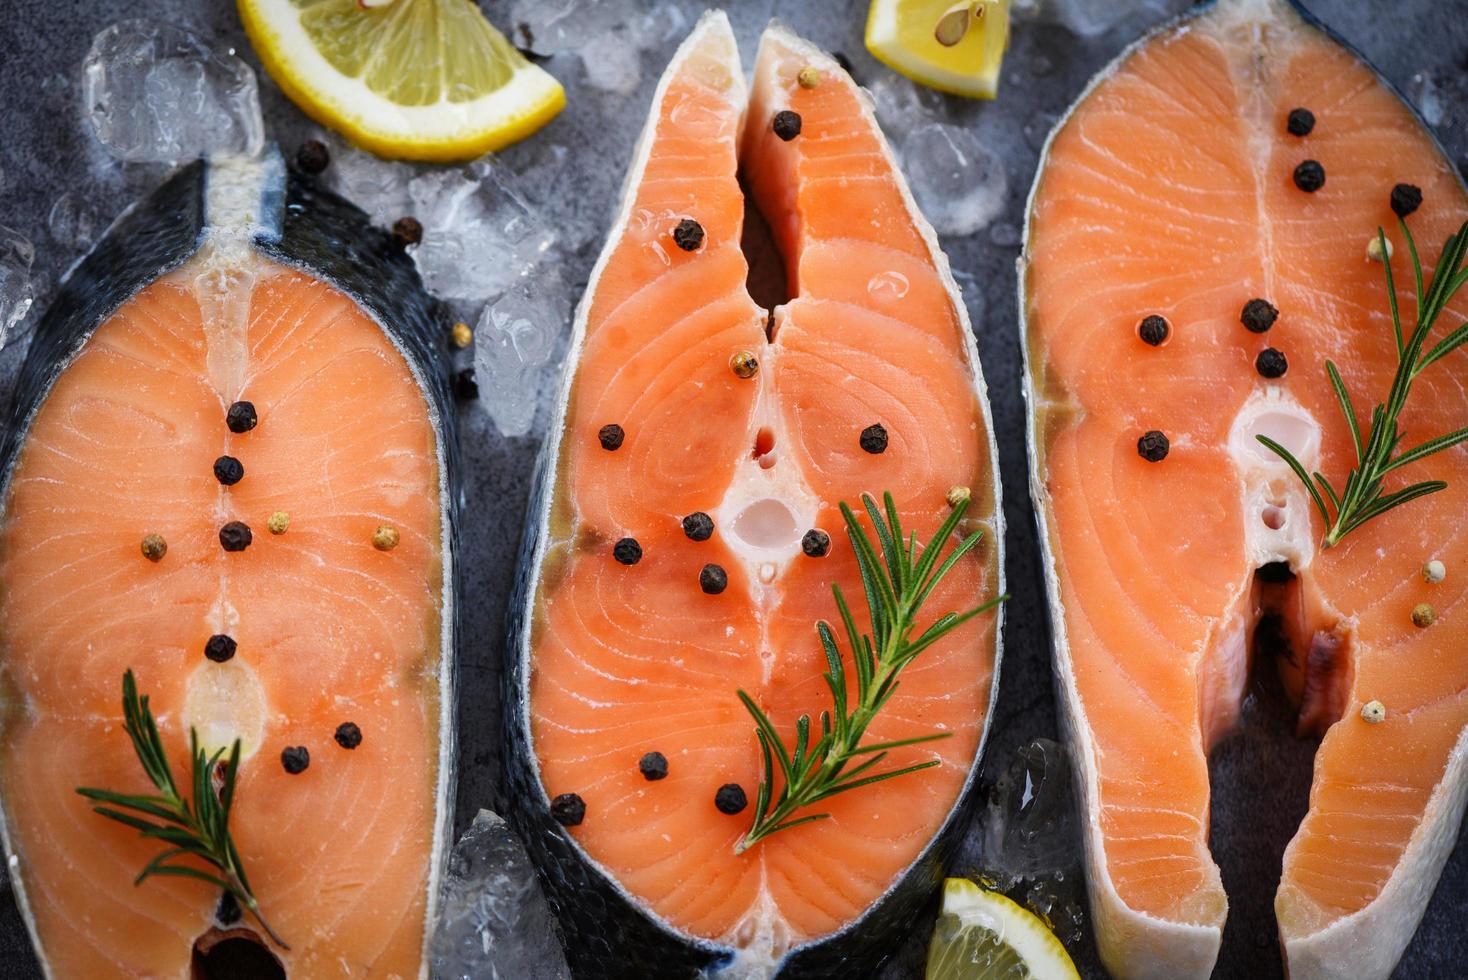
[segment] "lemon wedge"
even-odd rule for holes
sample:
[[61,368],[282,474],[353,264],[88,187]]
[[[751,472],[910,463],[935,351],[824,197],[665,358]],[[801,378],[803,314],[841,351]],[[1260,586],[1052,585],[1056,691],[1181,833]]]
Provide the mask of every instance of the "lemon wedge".
[[1078,974],[1062,943],[1039,918],[998,892],[984,890],[968,879],[950,878],[945,881],[942,909],[929,946],[925,980],[1025,980],[1079,980]]
[[281,88],[307,115],[381,157],[444,162],[469,160],[527,137],[551,120],[565,105],[564,89],[551,75],[529,62],[483,16],[472,0],[376,0],[368,7],[355,0],[237,0],[246,33],[265,68]]
[[1000,66],[1008,43],[1010,0],[875,0],[871,0],[864,41],[872,56],[910,79],[939,90],[966,97],[992,99],[997,95]]

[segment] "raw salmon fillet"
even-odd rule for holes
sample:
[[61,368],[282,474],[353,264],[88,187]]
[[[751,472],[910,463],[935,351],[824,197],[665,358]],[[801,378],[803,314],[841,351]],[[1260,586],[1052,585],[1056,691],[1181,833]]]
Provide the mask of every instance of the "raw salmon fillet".
[[[553,798],[574,792],[586,805],[580,825],[545,832],[575,842],[558,859],[563,866],[587,860],[641,915],[685,942],[770,970],[787,952],[845,930],[927,856],[973,776],[996,668],[996,617],[981,616],[921,656],[869,732],[876,741],[947,730],[952,738],[893,752],[894,766],[936,758],[942,766],[829,800],[832,819],[775,834],[740,855],[734,847],[748,827],[762,768],[752,722],[734,692],[748,690],[791,738],[797,717],[830,707],[815,622],[835,617],[832,582],[865,614],[860,581],[836,505],[889,489],[921,541],[944,521],[950,486],[972,488],[970,533],[983,530],[986,542],[945,581],[923,618],[971,608],[999,592],[997,491],[986,406],[967,319],[931,230],[915,209],[863,95],[831,58],[776,26],[764,34],[748,99],[727,20],[707,15],[680,50],[660,85],[617,222],[581,307],[563,425],[551,450],[546,526],[533,554],[528,638],[528,724],[539,780],[527,790],[541,815]],[[785,260],[790,300],[766,312],[747,293],[740,168]],[[634,958],[646,955],[612,916],[571,928],[570,954],[591,975],[638,976]],[[732,816],[715,808],[716,791],[729,782],[743,787],[752,807]],[[667,778],[651,782],[638,771],[642,755],[656,750],[668,759]],[[829,556],[807,556],[800,540],[813,527],[831,535]],[[679,522],[700,511],[713,521],[712,537],[694,541]],[[706,595],[699,580],[706,563],[726,570],[727,590]],[[860,433],[876,422],[888,432],[885,453],[864,451]],[[672,235],[685,218],[702,227],[702,242],[685,251]],[[784,110],[800,114],[800,135],[783,140],[771,123]],[[630,536],[641,546],[636,565],[614,561],[614,543]],[[745,351],[759,362],[754,377],[738,377],[730,360]],[[817,88],[802,88],[795,77],[808,64],[823,73]],[[602,429],[620,425],[621,445],[604,449]],[[548,873],[554,888],[573,873],[555,866]],[[663,959],[664,977],[693,975]],[[564,905],[588,901],[567,890]]]
[[[1284,670],[1285,687],[1299,700],[1302,733],[1327,731],[1317,753],[1308,814],[1287,851],[1275,909],[1290,977],[1387,976],[1411,936],[1457,833],[1464,804],[1464,732],[1468,717],[1468,567],[1462,561],[1468,454],[1460,447],[1392,475],[1387,487],[1440,477],[1450,488],[1379,518],[1322,551],[1323,525],[1294,475],[1254,437],[1270,434],[1339,486],[1355,461],[1346,425],[1323,372],[1327,357],[1339,366],[1365,425],[1372,404],[1384,398],[1397,363],[1382,267],[1365,252],[1380,225],[1397,247],[1393,264],[1405,321],[1412,324],[1411,276],[1389,196],[1399,181],[1420,187],[1424,204],[1407,219],[1428,261],[1468,214],[1468,195],[1426,129],[1369,67],[1292,6],[1279,0],[1225,0],[1143,41],[1102,74],[1052,136],[1032,197],[1022,283],[1033,451],[1033,490],[1047,550],[1060,694],[1076,756],[1087,821],[1090,896],[1103,960],[1116,976],[1207,977],[1217,954],[1228,903],[1208,848],[1208,749],[1236,717],[1250,663],[1249,637],[1263,610],[1285,615],[1298,665]],[[1419,377],[1401,421],[1409,446],[1468,424],[1461,363],[1442,362]],[[1243,307],[1257,297],[1278,308],[1278,320],[1263,334],[1243,326]],[[1257,568],[1285,562],[1297,577],[1283,595],[1256,585]],[[1149,429],[1166,433],[1171,449],[1158,463],[1142,458],[1137,442]],[[1142,341],[1138,323],[1149,314],[1165,317],[1172,332],[1160,347]],[[1311,194],[1292,177],[1304,160],[1320,162],[1326,182]],[[1255,358],[1268,346],[1285,354],[1284,376],[1264,378]],[[1432,557],[1447,562],[1447,581],[1427,586],[1418,570]],[[1437,624],[1414,629],[1409,612],[1423,600],[1437,606]],[[1300,106],[1314,112],[1314,130],[1295,136],[1286,118]],[[1386,721],[1368,725],[1359,711],[1371,699],[1386,704]],[[1462,321],[1460,301],[1438,326],[1439,337]]]
[[[271,947],[290,977],[423,976],[430,886],[436,877],[441,801],[441,676],[445,570],[439,439],[424,391],[394,339],[349,295],[316,277],[249,252],[230,254],[216,242],[182,267],[147,284],[96,326],[38,403],[10,474],[0,535],[0,683],[5,691],[0,779],[13,879],[30,910],[38,953],[52,977],[190,977],[195,941],[216,926],[219,889],[190,878],[133,879],[163,846],[94,813],[76,786],[153,793],[120,721],[120,680],[130,667],[150,700],[177,779],[188,785],[190,726],[211,749],[242,739],[243,751],[230,825],[256,898],[289,950]],[[243,552],[222,549],[219,529],[229,520],[248,523],[254,538]],[[254,404],[259,424],[239,434],[226,425],[227,409],[241,398]],[[244,479],[226,487],[212,469],[222,454],[243,462]],[[214,633],[236,640],[235,656],[217,663],[203,652]],[[310,767],[290,775],[280,757],[288,745],[308,748]],[[390,553],[374,549],[371,536],[382,523],[397,528],[401,541]],[[156,564],[140,552],[145,534],[162,534],[168,551]],[[344,721],[359,726],[361,744],[349,750],[334,739]],[[85,265],[57,305],[63,310],[93,271]],[[290,514],[286,534],[270,534],[266,521],[278,510]]]

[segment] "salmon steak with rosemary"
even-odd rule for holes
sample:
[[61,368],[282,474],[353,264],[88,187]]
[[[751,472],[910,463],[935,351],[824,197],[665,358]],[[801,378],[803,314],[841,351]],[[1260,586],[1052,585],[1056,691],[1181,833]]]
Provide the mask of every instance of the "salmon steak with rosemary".
[[1116,977],[1207,977],[1213,969],[1230,903],[1209,850],[1209,751],[1236,721],[1252,675],[1281,693],[1299,737],[1317,740],[1308,810],[1284,853],[1274,909],[1289,977],[1388,977],[1415,930],[1460,827],[1468,786],[1468,545],[1468,395],[1462,383],[1464,223],[1468,205],[1462,181],[1425,126],[1376,73],[1300,8],[1283,0],[1220,0],[1143,39],[1096,79],[1049,139],[1031,197],[1020,283],[1035,496],[1051,603],[1058,691],[1082,799],[1090,903],[1103,962]]
[[[987,400],[966,312],[932,231],[915,206],[863,93],[832,58],[777,25],[764,33],[748,92],[728,20],[717,11],[701,18],[660,81],[611,234],[579,308],[562,393],[532,506],[506,680],[509,798],[561,922],[573,971],[584,977],[825,976],[859,962],[875,969],[927,902],[964,822],[997,676],[1002,533]],[[769,228],[767,260],[783,271],[784,290],[761,305],[752,296],[746,216]]]
[[11,880],[49,977],[424,977],[452,791],[453,529],[448,387],[434,354],[443,328],[407,257],[357,209],[287,170],[272,149],[264,158],[189,164],[122,218],[72,272],[35,332],[7,432],[0,562],[0,689],[3,693],[0,788]]

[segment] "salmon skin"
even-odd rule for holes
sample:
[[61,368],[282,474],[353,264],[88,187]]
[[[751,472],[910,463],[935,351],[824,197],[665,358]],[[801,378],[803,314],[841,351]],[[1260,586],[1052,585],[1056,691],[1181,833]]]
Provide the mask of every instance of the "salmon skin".
[[[565,934],[569,962],[578,977],[838,977],[874,973],[929,900],[967,820],[998,666],[998,615],[977,618],[921,656],[872,726],[871,738],[891,741],[944,730],[953,737],[893,753],[895,766],[935,760],[939,766],[830,799],[831,819],[772,834],[740,854],[762,771],[753,723],[735,693],[748,690],[783,733],[829,706],[815,621],[834,617],[833,582],[865,617],[861,586],[836,504],[891,490],[906,526],[925,542],[948,514],[951,487],[967,487],[972,503],[963,533],[986,532],[978,557],[965,558],[924,609],[923,620],[973,607],[1002,592],[1001,524],[990,421],[970,325],[936,238],[915,207],[871,112],[870,102],[832,58],[776,25],[764,33],[748,94],[728,20],[718,11],[702,17],[660,82],[611,234],[579,308],[556,421],[543,452],[525,540],[506,671],[507,796]],[[742,238],[747,193],[768,224],[783,262],[789,297],[766,310],[750,297]],[[797,81],[806,68],[820,73],[814,87]]]
[[[0,532],[0,796],[12,884],[46,975],[196,977],[255,963],[253,975],[424,977],[452,805],[457,469],[452,400],[438,352],[446,324],[406,255],[357,208],[287,169],[273,148],[262,159],[201,161],[182,168],[119,219],[69,274],[39,326],[21,373],[3,447],[4,509]],[[180,877],[132,880],[162,846],[92,812],[76,786],[153,793],[120,722],[121,677],[128,668],[149,697],[176,780],[189,785],[188,729],[210,749],[243,742],[230,828],[261,910],[290,948],[278,948],[207,883]],[[253,533],[244,550],[226,551],[220,531],[227,521],[243,521]],[[168,549],[155,563],[140,548],[144,534],[161,534]],[[254,427],[226,421],[239,401],[253,403]],[[391,552],[373,547],[379,524],[399,533]],[[243,478],[215,464],[225,454],[243,465]]]
[[[1400,183],[1421,189],[1421,205],[1407,217],[1429,274],[1442,242],[1468,215],[1464,185],[1423,122],[1366,63],[1299,7],[1280,0],[1220,0],[1148,35],[1098,76],[1049,138],[1030,198],[1020,283],[1034,501],[1040,526],[1054,631],[1057,698],[1072,747],[1084,816],[1089,895],[1101,957],[1114,976],[1208,977],[1217,957],[1229,901],[1209,851],[1209,750],[1236,720],[1255,656],[1249,641],[1264,615],[1282,624],[1292,655],[1267,665],[1296,706],[1300,736],[1318,738],[1308,812],[1285,853],[1274,910],[1289,977],[1388,977],[1415,930],[1458,831],[1468,790],[1468,642],[1462,574],[1431,585],[1420,571],[1434,557],[1458,568],[1468,457],[1458,448],[1388,476],[1386,491],[1423,479],[1445,479],[1448,489],[1372,520],[1324,550],[1325,529],[1298,479],[1255,436],[1269,435],[1339,487],[1356,461],[1347,425],[1324,373],[1327,358],[1339,367],[1363,427],[1398,367],[1381,258],[1366,249],[1384,227],[1406,330],[1413,325],[1412,277],[1392,191]],[[1441,363],[1418,377],[1400,421],[1410,447],[1468,422],[1461,364]],[[1439,610],[1431,629],[1414,627],[1412,609],[1423,601]],[[1465,302],[1453,303],[1431,343],[1461,323]]]

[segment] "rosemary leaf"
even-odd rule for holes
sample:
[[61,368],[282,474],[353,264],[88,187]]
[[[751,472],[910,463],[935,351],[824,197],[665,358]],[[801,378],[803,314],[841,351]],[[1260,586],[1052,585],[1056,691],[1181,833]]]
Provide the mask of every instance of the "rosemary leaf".
[[[143,770],[159,792],[155,795],[130,794],[81,786],[76,793],[100,805],[92,807],[95,813],[138,831],[143,838],[158,840],[169,845],[145,865],[133,883],[138,886],[150,877],[183,877],[202,880],[231,893],[279,947],[289,948],[263,918],[227,824],[234,793],[242,744],[236,739],[223,766],[221,790],[216,794],[211,783],[224,755],[223,749],[210,754],[199,744],[196,731],[190,729],[191,769],[191,800],[180,796],[147,696],[139,696],[134,675],[129,669],[123,677],[123,722]],[[172,861],[181,858],[196,860],[212,867],[214,871]]]
[[[1397,219],[1407,247],[1415,289],[1416,322],[1410,333],[1404,332],[1390,260],[1383,263],[1398,364],[1385,400],[1374,407],[1364,443],[1348,389],[1335,364],[1326,360],[1326,373],[1352,437],[1356,461],[1339,494],[1321,473],[1307,474],[1303,464],[1281,444],[1260,433],[1255,438],[1287,463],[1310,494],[1326,528],[1321,547],[1330,548],[1356,528],[1412,500],[1447,488],[1442,480],[1426,480],[1383,494],[1383,478],[1393,471],[1468,440],[1468,427],[1425,441],[1406,451],[1398,452],[1406,434],[1397,425],[1414,381],[1425,368],[1468,342],[1468,324],[1461,324],[1424,352],[1433,326],[1456,294],[1468,281],[1468,271],[1462,267],[1468,252],[1468,221],[1447,239],[1431,279],[1425,279],[1416,243],[1404,218]],[[1384,229],[1377,229],[1384,255],[1386,246]]]
[[941,732],[879,743],[863,741],[868,727],[898,690],[898,674],[925,649],[972,618],[990,610],[1008,597],[1003,595],[962,614],[944,613],[914,640],[917,615],[938,584],[980,540],[976,532],[943,557],[969,503],[956,505],[920,556],[916,535],[904,535],[892,494],[885,493],[881,509],[871,497],[863,494],[862,505],[873,526],[876,541],[862,528],[850,506],[840,506],[862,579],[870,623],[863,634],[839,586],[832,589],[855,671],[855,695],[848,693],[847,672],[834,629],[823,620],[816,625],[828,668],[824,676],[832,697],[833,710],[821,714],[822,738],[809,745],[810,715],[802,715],[796,723],[795,752],[789,752],[770,718],[743,689],[737,695],[754,720],[764,766],[751,827],[735,846],[740,854],[771,834],[829,817],[828,813],[795,814],[831,796],[940,765],[939,759],[880,771],[891,750],[946,738],[951,733]]

